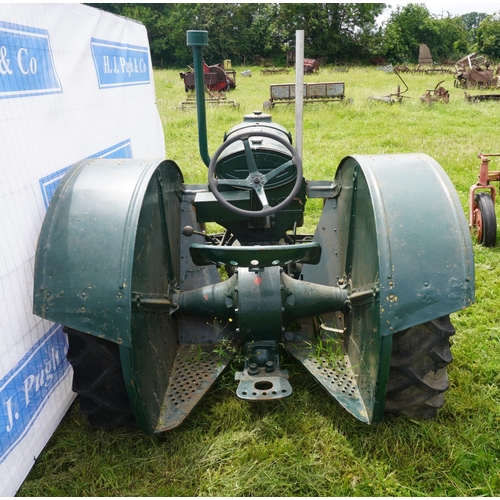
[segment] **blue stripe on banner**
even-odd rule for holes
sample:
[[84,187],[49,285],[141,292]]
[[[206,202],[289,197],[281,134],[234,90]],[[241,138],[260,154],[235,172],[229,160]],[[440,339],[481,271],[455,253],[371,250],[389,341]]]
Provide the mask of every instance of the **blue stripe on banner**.
[[[39,184],[46,209],[48,207],[55,191],[61,179],[71,166],[67,166],[40,179]],[[113,146],[87,157],[87,159],[96,158],[132,158],[131,140],[128,139]]]
[[0,464],[31,428],[34,421],[45,405],[54,391],[64,379],[70,369],[66,356],[68,348],[67,338],[63,331],[61,325],[54,325],[25,355],[18,365],[0,381]]
[[0,99],[25,97],[57,93],[62,93],[62,87],[57,75],[53,58],[48,31],[46,30],[0,21]]
[[151,82],[149,66],[149,51],[147,47],[138,46],[99,39],[91,38],[91,49],[98,80],[99,89],[118,87],[134,85],[147,84]]

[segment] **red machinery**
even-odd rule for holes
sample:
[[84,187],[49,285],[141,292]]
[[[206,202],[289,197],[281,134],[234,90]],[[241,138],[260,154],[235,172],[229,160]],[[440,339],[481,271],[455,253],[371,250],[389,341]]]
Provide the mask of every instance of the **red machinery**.
[[[304,66],[304,73],[310,73],[317,72],[319,69],[321,64],[319,59],[306,58],[303,60]],[[287,67],[291,66],[295,66],[295,51],[287,51]]]
[[[209,66],[203,61],[204,83],[206,88],[211,91],[219,92],[228,90],[236,87],[235,78],[235,71],[233,70],[227,71],[223,69],[218,65]],[[195,82],[194,71],[184,73],[180,72],[180,76],[184,81],[186,93],[187,91],[195,89]],[[227,75],[231,72],[231,76]]]
[[[484,246],[491,247],[495,246],[496,240],[496,232],[497,228],[495,208],[496,192],[496,188],[490,183],[493,181],[500,181],[500,171],[489,171],[489,157],[500,156],[500,154],[487,154],[479,153],[478,156],[481,160],[479,174],[477,183],[471,186],[469,196],[469,225],[471,229],[475,231],[478,242]],[[479,190],[489,190],[489,193],[485,192],[475,193]]]
[[317,72],[319,69],[320,65],[320,61],[316,59],[304,59],[304,73],[310,73]]

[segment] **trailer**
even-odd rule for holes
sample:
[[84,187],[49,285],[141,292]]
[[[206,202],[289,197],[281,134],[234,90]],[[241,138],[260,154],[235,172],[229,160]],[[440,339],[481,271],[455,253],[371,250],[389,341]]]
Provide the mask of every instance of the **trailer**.
[[261,75],[265,75],[266,76],[270,75],[283,74],[287,74],[291,71],[290,70],[286,68],[278,68],[272,67],[274,68],[269,68],[263,69],[260,71]]
[[[234,100],[227,99],[226,92],[217,92],[211,91],[207,88],[205,88],[205,104],[212,106],[223,106],[230,107],[239,108],[239,103]],[[179,105],[179,109],[196,108],[196,94],[190,93],[186,95],[186,100],[182,101]]]
[[[343,101],[345,98],[345,86],[344,82],[315,82],[311,83],[304,83],[304,88],[303,95],[304,103],[321,102],[321,103],[337,101]],[[269,101],[264,102],[264,109],[268,109],[273,108],[275,104],[291,104],[295,102],[295,83],[287,83],[283,84],[270,84],[270,97]]]

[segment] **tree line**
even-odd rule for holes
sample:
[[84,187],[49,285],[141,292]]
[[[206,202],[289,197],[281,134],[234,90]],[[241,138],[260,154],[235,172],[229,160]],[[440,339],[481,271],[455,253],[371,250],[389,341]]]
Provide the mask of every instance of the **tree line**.
[[305,47],[304,54],[306,58],[321,58],[326,64],[371,63],[413,64],[417,62],[419,44],[427,43],[435,62],[454,61],[472,52],[478,52],[496,60],[500,59],[500,14],[488,15],[484,13],[473,12],[460,16],[453,16],[448,13],[437,16],[431,14],[424,4],[408,4],[393,11],[387,21],[380,24],[377,19],[388,5],[380,3],[151,3],[101,3],[88,5],[139,21],[145,25],[148,33],[152,60],[165,67],[183,68],[192,63],[191,49],[186,46],[186,30],[207,30],[209,34],[209,45],[204,51],[205,60],[211,65],[230,59],[233,65],[250,65],[265,59],[278,67],[286,65],[286,52],[295,50],[295,30],[304,30]]

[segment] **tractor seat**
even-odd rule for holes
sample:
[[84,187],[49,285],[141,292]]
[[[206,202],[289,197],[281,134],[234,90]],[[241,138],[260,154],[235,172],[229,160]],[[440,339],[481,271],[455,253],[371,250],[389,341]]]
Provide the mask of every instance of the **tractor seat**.
[[261,246],[257,245],[249,246],[216,246],[210,245],[192,244],[189,248],[192,259],[195,264],[200,266],[212,264],[227,266],[235,266],[251,268],[259,268],[288,265],[294,263],[318,264],[321,257],[321,245],[316,242],[305,243],[292,245],[275,245]]

